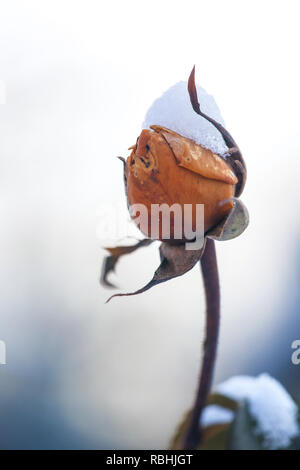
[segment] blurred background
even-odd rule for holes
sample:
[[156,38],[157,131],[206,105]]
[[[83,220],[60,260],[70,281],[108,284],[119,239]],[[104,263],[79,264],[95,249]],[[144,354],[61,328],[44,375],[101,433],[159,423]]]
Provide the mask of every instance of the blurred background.
[[[167,88],[180,80],[185,80],[196,63],[197,82],[216,98],[229,131],[240,145],[248,167],[248,182],[242,198],[250,211],[251,225],[239,239],[217,244],[222,293],[222,321],[215,384],[235,374],[269,373],[281,381],[296,398],[300,399],[300,367],[291,363],[291,342],[300,338],[299,315],[300,246],[299,185],[300,159],[299,119],[300,95],[298,1],[147,1],[13,1],[0,3],[0,80],[7,93],[0,107],[0,250],[0,339],[6,343],[6,365],[0,365],[0,448],[7,449],[165,448],[179,420],[192,403],[200,365],[204,319],[204,294],[198,266],[181,278],[159,286],[141,296],[115,299],[106,306],[105,301],[111,293],[98,284],[103,254],[101,232],[101,206],[118,203],[126,216],[122,166],[115,156],[128,156],[127,148],[135,142],[148,106]],[[156,243],[120,261],[116,276],[111,277],[122,291],[134,290],[148,282],[159,262]]]

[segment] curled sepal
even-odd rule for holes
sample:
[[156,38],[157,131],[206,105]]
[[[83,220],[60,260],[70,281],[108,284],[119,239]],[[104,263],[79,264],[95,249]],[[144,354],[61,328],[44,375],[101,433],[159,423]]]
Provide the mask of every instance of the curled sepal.
[[142,247],[150,245],[154,240],[148,239],[143,239],[134,245],[126,246],[119,246],[110,248],[110,247],[104,248],[111,254],[104,259],[103,264],[102,271],[100,279],[100,283],[108,287],[115,287],[107,278],[110,272],[114,271],[116,264],[121,256],[131,253]]
[[163,241],[159,249],[160,253],[161,264],[155,272],[151,281],[143,287],[136,291],[131,293],[120,293],[112,296],[106,301],[109,302],[114,297],[137,295],[146,291],[158,284],[162,283],[174,278],[182,275],[194,267],[195,264],[200,260],[205,248],[205,239],[202,246],[199,250],[187,250],[185,244],[175,245]]
[[235,189],[235,196],[238,197],[240,196],[244,188],[246,181],[247,173],[246,166],[241,153],[238,146],[229,132],[219,123],[212,118],[207,115],[200,109],[200,105],[198,101],[197,91],[195,83],[195,66],[194,66],[189,77],[188,84],[188,90],[192,106],[195,112],[208,121],[220,132],[226,144],[229,149],[227,154],[226,161],[230,164],[238,179],[238,182]]
[[232,239],[237,237],[244,232],[247,227],[249,223],[249,216],[248,211],[246,207],[240,200],[236,198],[232,198],[234,206],[226,217],[217,225],[212,229],[206,233],[206,237],[208,237],[218,241],[223,241]]

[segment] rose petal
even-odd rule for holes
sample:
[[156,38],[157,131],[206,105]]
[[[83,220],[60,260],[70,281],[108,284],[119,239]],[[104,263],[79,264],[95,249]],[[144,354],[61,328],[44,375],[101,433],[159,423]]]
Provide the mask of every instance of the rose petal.
[[167,129],[160,126],[151,126],[156,132],[160,132],[170,147],[179,166],[183,167],[206,178],[224,182],[228,184],[234,185],[238,183],[238,180],[226,160],[218,155],[202,147],[191,140],[181,136]]

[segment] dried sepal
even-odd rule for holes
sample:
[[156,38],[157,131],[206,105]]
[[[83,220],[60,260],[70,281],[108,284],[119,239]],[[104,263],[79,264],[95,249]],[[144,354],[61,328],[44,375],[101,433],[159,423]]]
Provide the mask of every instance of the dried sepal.
[[200,259],[205,249],[205,240],[203,240],[203,244],[200,250],[187,250],[185,244],[176,245],[166,242],[162,242],[159,250],[160,254],[161,264],[155,272],[152,280],[143,287],[132,293],[120,293],[112,296],[106,301],[109,302],[113,297],[130,296],[140,294],[159,284],[180,276],[191,270]]
[[206,233],[206,237],[219,241],[224,241],[233,239],[237,237],[242,234],[247,227],[249,223],[249,214],[247,209],[240,199],[234,198],[232,199],[234,206],[226,217],[216,226],[212,229]]
[[142,247],[150,245],[154,240],[148,239],[143,239],[134,245],[126,246],[108,247],[104,248],[111,254],[104,259],[103,264],[102,271],[100,279],[101,284],[107,287],[115,287],[107,278],[110,273],[115,270],[115,267],[120,257],[124,255],[129,254],[133,252]]
[[195,82],[195,66],[194,66],[190,75],[188,82],[188,91],[190,96],[190,100],[193,108],[195,112],[208,121],[220,132],[229,150],[226,160],[230,164],[238,179],[238,182],[235,189],[235,197],[239,197],[241,194],[245,185],[246,181],[247,172],[246,171],[246,166],[241,153],[238,146],[229,132],[219,123],[201,111],[200,106],[198,99],[196,87]]

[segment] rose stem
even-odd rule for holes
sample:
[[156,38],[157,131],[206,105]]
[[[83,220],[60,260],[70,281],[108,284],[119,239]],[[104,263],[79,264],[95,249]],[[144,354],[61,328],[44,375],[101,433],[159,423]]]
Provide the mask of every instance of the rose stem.
[[220,295],[219,280],[215,244],[213,240],[208,238],[206,242],[206,247],[201,259],[201,267],[203,276],[206,301],[206,336],[204,346],[204,352],[201,372],[194,406],[192,410],[188,427],[183,446],[184,449],[195,449],[199,444],[201,437],[200,421],[202,412],[206,404],[212,381],[216,356],[220,317]]

